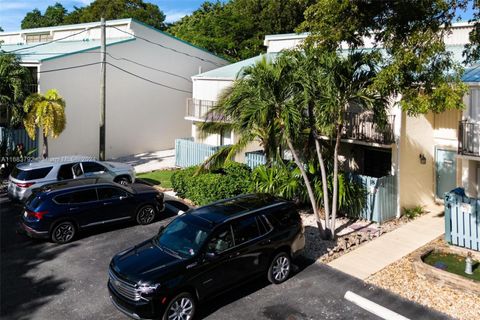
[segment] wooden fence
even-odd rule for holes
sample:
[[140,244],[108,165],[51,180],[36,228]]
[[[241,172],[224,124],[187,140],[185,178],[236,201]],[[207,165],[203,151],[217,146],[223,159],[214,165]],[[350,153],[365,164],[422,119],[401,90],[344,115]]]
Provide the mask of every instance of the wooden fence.
[[252,152],[246,152],[245,155],[245,163],[252,169],[253,169],[258,166],[262,165],[266,163],[266,158],[262,151],[254,151]]
[[462,247],[468,248],[473,250],[480,251],[480,199],[466,197],[462,189],[445,194],[445,239],[448,243]]
[[0,127],[0,144],[6,144],[8,150],[14,150],[18,144],[23,144],[25,153],[34,150],[36,151],[29,155],[36,157],[38,154],[38,131],[37,134],[37,139],[33,140],[29,137],[24,128],[14,129],[9,129],[4,127]]
[[183,168],[198,165],[202,163],[217,151],[224,146],[213,146],[194,142],[192,138],[186,138],[182,139],[175,139],[175,165]]
[[381,223],[395,218],[397,211],[397,194],[398,196],[397,187],[396,176],[386,176],[378,178],[374,177],[354,174],[351,174],[351,178],[358,183],[361,184],[366,191],[365,200],[365,204],[361,210],[355,214],[357,216],[367,220]]

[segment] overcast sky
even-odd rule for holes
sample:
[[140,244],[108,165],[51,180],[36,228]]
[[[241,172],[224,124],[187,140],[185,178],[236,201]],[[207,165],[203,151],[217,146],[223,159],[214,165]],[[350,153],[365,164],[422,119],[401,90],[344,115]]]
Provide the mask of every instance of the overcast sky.
[[[27,12],[37,8],[43,12],[50,5],[52,5],[56,2],[60,2],[67,10],[71,11],[74,6],[80,7],[88,4],[94,0],[6,0],[0,0],[0,26],[6,31],[14,31],[20,29],[21,21]],[[157,4],[162,11],[166,14],[166,22],[173,22],[190,13],[199,7],[205,0],[146,0],[145,1]],[[472,16],[471,8],[467,13],[462,13],[463,20],[469,20]]]

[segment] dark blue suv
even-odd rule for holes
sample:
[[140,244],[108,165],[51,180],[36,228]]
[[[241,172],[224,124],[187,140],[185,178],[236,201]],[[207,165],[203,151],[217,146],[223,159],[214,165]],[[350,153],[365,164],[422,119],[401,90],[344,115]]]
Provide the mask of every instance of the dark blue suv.
[[34,191],[25,204],[25,210],[21,218],[20,227],[28,236],[39,238],[46,238],[58,243],[65,243],[71,241],[78,231],[90,227],[122,221],[133,220],[142,225],[151,223],[159,212],[164,210],[164,195],[152,187],[142,184],[133,184],[126,186],[96,178],[98,179],[81,179],[45,185]]

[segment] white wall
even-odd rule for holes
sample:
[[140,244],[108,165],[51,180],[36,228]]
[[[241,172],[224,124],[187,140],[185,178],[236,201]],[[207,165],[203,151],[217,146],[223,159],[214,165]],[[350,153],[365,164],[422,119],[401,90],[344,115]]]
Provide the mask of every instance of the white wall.
[[[174,148],[174,139],[190,136],[191,124],[184,120],[186,99],[191,97],[191,93],[180,92],[149,83],[107,65],[106,158],[113,158],[125,155]],[[57,140],[50,140],[50,156],[76,154],[83,154],[91,156],[98,156],[100,104],[100,64],[88,67],[41,74],[39,81],[42,93],[51,88],[57,88],[66,101],[67,123],[66,129]],[[108,46],[106,51],[116,57],[124,57],[152,67],[180,75],[188,79],[197,72],[200,66],[204,71],[216,68],[213,64],[180,54],[148,43],[140,39],[136,40]],[[221,65],[226,64],[224,60],[176,40],[170,37],[138,24],[131,24],[136,34],[180,51],[206,59],[212,60]],[[191,82],[124,61],[118,61],[107,56],[107,61],[127,70],[157,82],[187,91],[191,91]],[[94,54],[76,54],[42,62],[41,71],[100,61],[100,57]]]
[[231,86],[234,80],[224,79],[226,80],[212,79],[193,79],[193,95],[192,95],[194,99],[204,100],[217,101],[219,98],[223,90]]

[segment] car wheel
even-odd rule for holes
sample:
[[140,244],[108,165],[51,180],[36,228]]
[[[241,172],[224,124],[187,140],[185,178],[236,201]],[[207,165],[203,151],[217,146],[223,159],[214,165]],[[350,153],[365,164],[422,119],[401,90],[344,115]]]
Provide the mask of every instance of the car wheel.
[[130,179],[127,177],[120,177],[116,179],[115,182],[125,186],[126,185],[130,184]]
[[58,223],[52,230],[51,234],[51,238],[53,242],[62,244],[65,243],[69,242],[74,238],[76,231],[75,225],[72,222],[68,221],[65,221]]
[[189,320],[193,319],[196,310],[195,301],[191,294],[187,293],[181,293],[172,299],[165,310],[162,320]]
[[143,206],[137,211],[136,220],[138,224],[143,225],[150,224],[155,219],[156,213],[154,206],[150,205],[146,205],[144,206]]
[[271,283],[275,284],[279,284],[285,281],[288,277],[290,273],[291,267],[291,260],[288,254],[283,251],[275,256],[270,265],[268,272],[268,279]]

